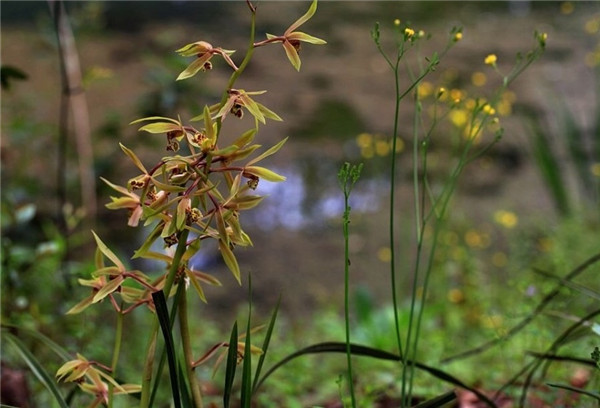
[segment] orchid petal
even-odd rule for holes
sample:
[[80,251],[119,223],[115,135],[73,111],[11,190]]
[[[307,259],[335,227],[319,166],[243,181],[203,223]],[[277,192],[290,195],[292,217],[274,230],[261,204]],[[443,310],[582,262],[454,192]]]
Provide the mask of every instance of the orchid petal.
[[180,73],[176,80],[178,81],[192,77],[197,74],[198,71],[202,70],[206,62],[208,62],[212,57],[213,53],[205,53],[200,57],[190,64],[184,71]]
[[288,35],[311,18],[315,13],[317,9],[317,0],[313,0],[313,1],[310,7],[306,13],[297,20],[286,30],[284,35],[286,36]]
[[319,45],[322,45],[327,43],[325,40],[318,38],[302,32],[296,31],[297,32],[293,32],[286,37],[289,40],[294,40],[306,42]]
[[296,48],[287,40],[283,42],[284,49],[289,60],[296,70],[298,71],[300,70],[301,62],[298,54]]

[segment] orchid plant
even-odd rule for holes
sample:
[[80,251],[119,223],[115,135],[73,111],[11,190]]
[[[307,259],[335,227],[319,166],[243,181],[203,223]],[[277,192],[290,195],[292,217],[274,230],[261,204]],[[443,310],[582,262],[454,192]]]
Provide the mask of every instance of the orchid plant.
[[[117,328],[112,364],[108,366],[88,360],[81,354],[61,367],[56,374],[60,381],[76,382],[83,391],[93,395],[92,408],[104,403],[112,407],[114,395],[141,392],[141,407],[152,406],[152,389],[158,382],[154,365],[159,327],[155,294],[162,292],[167,299],[174,298],[171,308],[179,317],[180,336],[183,344],[184,368],[195,407],[202,407],[202,395],[194,370],[195,366],[215,353],[213,349],[202,357],[192,355],[187,305],[188,285],[206,303],[203,285],[222,285],[217,278],[192,266],[190,260],[202,247],[203,241],[214,240],[225,263],[239,284],[243,281],[242,272],[235,255],[235,248],[253,245],[241,226],[240,213],[256,206],[265,198],[254,193],[260,181],[281,182],[286,177],[258,164],[281,149],[286,138],[252,158],[261,145],[254,142],[261,124],[268,120],[282,120],[276,113],[253,99],[267,91],[249,91],[234,88],[235,83],[251,59],[256,48],[281,42],[288,58],[296,70],[300,70],[299,43],[326,44],[323,40],[296,30],[313,16],[317,8],[317,0],[313,1],[308,11],[288,28],[281,36],[269,35],[262,41],[255,42],[256,5],[247,0],[246,4],[251,14],[250,43],[242,62],[238,65],[232,59],[233,50],[216,47],[205,41],[198,41],[185,45],[176,51],[180,56],[196,58],[176,79],[183,80],[212,69],[211,59],[219,55],[233,71],[220,101],[206,106],[199,115],[186,121],[180,118],[148,117],[135,120],[132,124],[145,123],[138,130],[152,134],[164,135],[167,155],[151,166],[146,166],[132,150],[121,144],[121,148],[139,172],[123,186],[101,179],[116,192],[107,208],[128,211],[127,225],[131,227],[149,227],[147,237],[132,257],[164,262],[165,268],[157,275],[129,269],[97,234],[93,233],[97,246],[94,271],[90,279],[80,279],[80,284],[90,288],[90,294],[70,309],[69,314],[81,313],[93,305],[109,302],[117,314]],[[140,306],[146,306],[153,322],[146,354],[146,360],[140,385],[118,383],[115,379],[122,340],[124,316]],[[225,122],[231,116],[241,118],[246,110],[254,119],[255,125],[228,143],[224,142]],[[248,349],[258,354],[263,351],[254,346],[246,348],[242,340],[236,347],[238,355]],[[165,251],[155,250],[158,241],[163,243]],[[219,347],[229,347],[227,342],[219,342]]]

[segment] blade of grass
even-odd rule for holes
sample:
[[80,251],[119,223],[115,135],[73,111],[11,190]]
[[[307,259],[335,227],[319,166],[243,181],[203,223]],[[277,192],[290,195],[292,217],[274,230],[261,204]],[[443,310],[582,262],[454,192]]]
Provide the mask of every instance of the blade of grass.
[[457,397],[455,391],[449,391],[439,396],[423,402],[412,408],[437,408],[442,407],[448,403],[454,401]]
[[539,358],[554,361],[561,361],[575,363],[587,366],[591,368],[595,368],[596,364],[594,360],[572,356],[565,356],[553,354],[541,353],[531,352],[527,352],[526,354]]
[[[312,345],[299,350],[287,356],[271,367],[263,376],[258,383],[257,389],[261,386],[264,381],[280,367],[301,356],[306,355],[325,353],[346,353],[346,343],[342,342],[325,342]],[[440,380],[469,391],[473,393],[483,402],[492,408],[498,408],[496,404],[486,396],[474,388],[467,385],[457,378],[437,368],[432,367],[416,361],[408,361],[408,363]],[[398,362],[404,360],[401,356],[382,350],[356,344],[351,344],[351,351],[353,355],[369,357],[378,359]]]
[[72,359],[72,357],[66,350],[49,338],[43,334],[35,330],[30,329],[8,324],[2,324],[0,328],[10,330],[14,333],[15,329],[19,334],[26,334],[36,339],[45,345],[56,354],[60,357],[66,362]]
[[250,408],[251,404],[252,390],[252,384],[251,363],[252,359],[251,352],[251,323],[252,301],[252,290],[251,275],[249,275],[249,293],[248,316],[246,331],[244,353],[242,369],[241,396],[241,407],[246,408]]
[[229,408],[232,389],[236,370],[238,353],[237,352],[237,341],[238,337],[237,320],[233,326],[230,338],[228,351],[226,363],[225,382],[223,394],[223,400],[224,408]]
[[33,373],[38,379],[48,390],[53,395],[55,400],[61,408],[68,408],[68,406],[56,384],[52,376],[48,373],[37,359],[17,337],[3,330],[3,336],[17,351],[23,360],[29,367]]
[[181,404],[178,381],[178,368],[177,361],[171,329],[170,319],[165,296],[163,290],[152,293],[152,297],[156,308],[156,312],[165,342],[165,346],[169,367],[169,371],[172,393],[173,391],[173,401],[176,408],[180,408]]
[[574,392],[580,394],[588,396],[595,399],[599,402],[600,402],[600,393],[592,392],[581,388],[575,387],[565,384],[564,384],[547,383],[547,385],[551,387],[558,388]]
[[[194,407],[190,390],[186,382],[180,381],[179,383],[181,395],[182,406],[185,408],[192,408]],[[178,364],[178,368],[179,378],[185,378],[185,370],[182,366],[182,364]]]
[[281,296],[280,296],[277,303],[275,308],[272,314],[262,347],[263,352],[260,356],[258,361],[253,383],[252,389],[254,394],[257,388],[258,382],[260,375],[266,356],[272,334],[277,316],[281,300]]

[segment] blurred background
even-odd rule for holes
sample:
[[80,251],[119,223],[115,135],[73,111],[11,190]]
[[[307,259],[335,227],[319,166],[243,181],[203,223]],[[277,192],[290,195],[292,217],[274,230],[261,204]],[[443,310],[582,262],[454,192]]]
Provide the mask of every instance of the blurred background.
[[[534,30],[548,33],[546,54],[517,80],[501,102],[500,117],[505,130],[503,139],[488,153],[468,167],[459,185],[439,252],[431,296],[443,304],[492,316],[510,299],[521,304],[533,303],[542,292],[530,265],[541,264],[563,273],[598,250],[599,232],[600,128],[599,124],[600,8],[597,2],[430,2],[324,1],[302,30],[329,42],[324,46],[302,45],[300,74],[289,64],[281,47],[261,47],[237,85],[242,89],[269,91],[257,99],[285,119],[260,128],[256,141],[267,147],[287,136],[291,139],[266,165],[288,177],[284,184],[261,182],[256,192],[270,196],[241,220],[255,246],[236,251],[243,273],[252,273],[256,313],[267,314],[282,294],[282,311],[296,322],[309,322],[316,311],[342,311],[343,279],[342,197],[336,175],[343,161],[364,162],[364,171],[352,197],[351,274],[354,297],[382,307],[389,301],[388,190],[394,103],[394,77],[371,40],[370,29],[379,21],[385,47],[391,44],[394,18],[432,37],[406,57],[412,62],[445,48],[452,27],[463,27],[463,37],[419,90],[426,101],[441,86],[462,91],[466,98],[489,97],[502,79],[482,62],[489,53],[497,54],[500,72],[509,72],[518,52],[524,54],[535,46]],[[104,209],[112,192],[98,177],[123,185],[137,172],[119,149],[119,142],[136,151],[150,167],[165,154],[163,136],[138,133],[131,120],[154,115],[189,118],[200,113],[204,105],[218,102],[230,72],[222,61],[216,61],[212,71],[178,83],[174,79],[191,62],[173,51],[199,39],[237,52],[233,57],[238,64],[245,51],[249,17],[245,3],[235,1],[69,2],[65,4],[78,55],[89,118],[91,160],[82,159],[78,137],[71,126],[67,139],[60,142],[61,75],[55,30],[48,2],[1,2],[2,46],[2,315],[12,323],[30,325],[51,332],[66,324],[78,342],[86,342],[88,324],[81,315],[62,320],[64,312],[87,294],[75,281],[92,270],[92,228],[125,260],[142,241],[144,232],[126,227],[127,213]],[[401,112],[397,209],[400,291],[407,296],[414,253],[411,160],[412,103],[408,97]],[[223,288],[207,288],[208,303],[200,313],[228,326],[247,297],[247,288],[237,286],[214,247],[205,249],[198,266],[222,279]],[[308,8],[308,2],[258,2],[257,38],[280,33]],[[449,146],[452,123],[435,137],[430,152],[431,179],[444,181],[455,159]],[[230,138],[249,127],[244,120],[231,128]],[[93,176],[93,189],[83,174],[86,168]],[[97,206],[85,209],[86,194]]]

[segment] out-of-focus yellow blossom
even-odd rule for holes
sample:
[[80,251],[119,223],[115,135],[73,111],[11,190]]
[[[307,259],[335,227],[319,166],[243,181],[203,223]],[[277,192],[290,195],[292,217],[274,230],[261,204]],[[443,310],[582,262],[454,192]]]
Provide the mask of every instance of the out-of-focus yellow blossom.
[[478,87],[481,87],[485,85],[487,81],[487,76],[482,72],[477,71],[472,74],[471,79],[472,84]]
[[466,232],[464,238],[467,245],[472,248],[479,247],[481,246],[482,240],[481,236],[478,231],[474,230],[475,229],[471,229],[467,231]]
[[560,10],[561,14],[565,15],[569,15],[570,14],[574,11],[574,7],[573,3],[569,1],[565,1],[560,4]]
[[502,116],[507,116],[511,114],[512,112],[512,104],[506,100],[502,100],[498,102],[497,107],[498,113]]
[[516,214],[510,211],[500,210],[495,212],[494,216],[494,220],[499,224],[506,228],[511,229],[515,227],[518,223],[518,218]]
[[473,110],[477,104],[477,102],[475,99],[471,98],[470,98],[466,100],[465,105],[466,109],[471,110]]
[[591,19],[585,22],[584,28],[585,32],[590,35],[596,34],[600,29],[600,15],[596,15]]
[[459,100],[457,101],[459,101],[463,99],[464,97],[465,96],[463,91],[455,88],[450,91],[450,96],[453,101]]
[[371,146],[371,145],[373,141],[373,137],[371,134],[367,133],[360,133],[356,138],[356,142],[359,148],[365,148]]
[[419,30],[417,34],[417,38],[424,38],[425,36],[425,31],[423,30]]
[[452,123],[457,127],[463,127],[467,122],[468,118],[468,114],[466,110],[462,109],[455,109],[450,112],[449,117]]
[[453,40],[456,42],[460,41],[463,37],[463,36],[462,32],[458,32],[454,34]]
[[508,258],[506,254],[503,252],[497,251],[499,252],[495,252],[492,256],[492,264],[497,267],[501,268],[506,266],[508,262]]
[[399,19],[395,19],[394,21],[394,25],[397,26],[399,26],[401,24],[401,20]]
[[486,65],[495,66],[497,61],[497,56],[494,54],[489,54],[484,60],[484,62]]
[[590,172],[596,177],[600,177],[600,162],[595,162],[597,163],[593,163],[590,167]]
[[413,29],[407,27],[404,31],[404,34],[406,38],[410,38],[414,36],[415,32]]
[[[396,141],[396,153],[400,153],[400,152],[404,151],[405,145],[403,139],[399,138],[397,138]],[[393,141],[391,141],[390,144],[390,149],[391,149],[393,145],[392,146]]]
[[419,84],[417,89],[418,91],[418,97],[422,99],[427,97],[432,94],[434,88],[432,84],[430,82],[424,81]]
[[452,303],[456,304],[463,303],[465,299],[464,293],[459,289],[455,288],[449,291],[447,295],[447,299]]
[[387,141],[383,140],[377,140],[374,145],[375,153],[379,156],[387,156],[390,152],[390,147]]
[[377,253],[377,257],[381,262],[388,263],[391,261],[392,253],[391,249],[388,247],[382,247],[378,249]]

